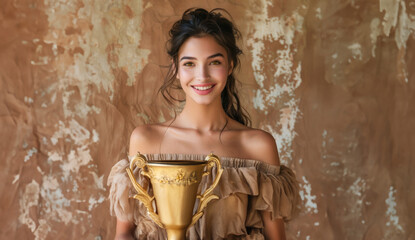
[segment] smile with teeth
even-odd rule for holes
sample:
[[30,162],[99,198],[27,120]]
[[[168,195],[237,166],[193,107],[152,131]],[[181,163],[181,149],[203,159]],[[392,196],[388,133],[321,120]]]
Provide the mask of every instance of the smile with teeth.
[[211,89],[214,85],[211,85],[207,86],[191,86],[194,88],[200,91],[204,91],[205,90]]

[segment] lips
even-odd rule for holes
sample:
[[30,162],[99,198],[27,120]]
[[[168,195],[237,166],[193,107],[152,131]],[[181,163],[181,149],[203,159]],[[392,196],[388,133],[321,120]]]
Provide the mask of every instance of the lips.
[[192,89],[198,94],[201,95],[205,95],[210,93],[213,89],[215,85],[216,84],[202,84],[198,85],[191,85]]

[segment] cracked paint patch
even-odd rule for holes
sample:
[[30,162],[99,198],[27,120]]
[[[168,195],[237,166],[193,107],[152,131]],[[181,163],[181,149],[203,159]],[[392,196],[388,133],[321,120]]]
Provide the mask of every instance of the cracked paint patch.
[[349,44],[348,49],[352,51],[353,58],[355,59],[362,60],[362,47],[360,43],[354,43],[350,45]]
[[382,20],[383,32],[386,36],[389,36],[393,28],[395,29],[394,34],[394,39],[397,46],[400,51],[398,55],[397,75],[399,80],[404,83],[408,83],[408,68],[406,60],[405,51],[407,47],[407,42],[410,36],[415,37],[415,15],[413,11],[408,10],[406,3],[409,2],[409,8],[411,8],[412,2],[401,0],[392,1],[384,0],[380,0],[380,11],[384,12],[384,16]]
[[380,19],[376,18],[375,18],[371,20],[370,27],[371,33],[370,31],[370,36],[372,47],[372,57],[375,57],[375,53],[377,41],[378,36],[382,35],[381,34],[381,23]]
[[380,0],[380,6],[379,4],[380,10],[381,12],[385,11],[384,18],[382,24],[384,33],[385,33],[388,37],[392,28],[392,27],[396,26],[398,17],[399,4],[400,0],[396,1]]
[[281,163],[287,165],[293,153],[292,145],[294,138],[297,134],[295,131],[295,124],[297,120],[301,113],[298,104],[298,100],[292,99],[286,103],[288,106],[280,110],[281,114],[281,118],[277,125],[280,129],[280,132],[276,132],[271,125],[264,125],[265,130],[269,131],[277,141],[277,146],[280,151],[280,157]]
[[34,147],[32,148],[29,150],[28,150],[27,154],[24,158],[24,162],[25,162],[29,161],[32,156],[39,151]]
[[318,212],[318,210],[316,200],[316,195],[313,195],[311,194],[312,190],[311,185],[304,175],[302,178],[304,184],[300,184],[301,188],[300,192],[300,196],[304,204],[307,213],[312,213],[317,214]]
[[96,143],[99,141],[99,136],[98,132],[94,129],[93,130],[93,135],[92,140],[95,144]]
[[36,229],[34,233],[35,239],[36,240],[46,239],[48,234],[52,229],[50,225],[48,224],[46,220],[42,219],[39,220],[39,225],[37,229]]
[[315,15],[317,19],[321,20],[322,18],[322,13],[321,8],[316,8],[315,13],[317,15]]
[[[358,177],[349,187],[345,192],[350,200],[350,205],[348,209],[348,213],[347,215],[357,219],[362,217],[363,213],[364,205],[364,194],[366,190],[366,181],[360,177]],[[364,220],[359,221],[364,223]]]
[[29,229],[33,232],[35,231],[37,226],[35,221],[30,215],[30,209],[33,207],[37,207],[39,202],[40,190],[39,184],[34,180],[32,180],[32,182],[26,185],[25,188],[24,192],[22,196],[19,201],[20,205],[20,211],[19,222],[23,224],[28,226]]
[[24,102],[30,104],[32,104],[34,102],[32,98],[30,97],[25,96],[24,98]]
[[18,180],[19,182],[20,176],[20,174],[16,174],[14,177],[13,182],[12,180],[12,184],[15,184]]
[[395,190],[393,186],[390,186],[389,190],[388,197],[385,201],[385,204],[386,202],[388,209],[387,207],[386,215],[388,219],[386,223],[386,226],[391,226],[393,227],[400,232],[403,232],[403,228],[402,227],[399,223],[399,217],[397,214],[396,205],[397,207],[396,199],[395,194],[396,196],[396,188]]
[[[252,61],[251,65],[255,79],[259,87],[254,93],[253,104],[254,108],[268,115],[274,110],[276,105],[280,105],[279,121],[274,124],[266,124],[263,128],[271,133],[277,141],[277,145],[280,153],[280,159],[283,164],[288,164],[292,158],[292,142],[297,133],[295,131],[295,124],[297,120],[301,115],[299,107],[299,100],[295,95],[295,91],[301,84],[301,62],[295,62],[294,59],[298,49],[294,47],[294,42],[298,37],[302,37],[302,29],[304,18],[297,10],[290,15],[286,15],[271,17],[268,14],[268,8],[273,5],[273,1],[262,0],[259,4],[255,4],[259,8],[247,11],[247,15],[251,17],[250,25],[252,29],[247,39],[252,57]],[[274,52],[268,50],[270,46],[277,50]],[[266,71],[271,72],[271,75],[264,75]]]

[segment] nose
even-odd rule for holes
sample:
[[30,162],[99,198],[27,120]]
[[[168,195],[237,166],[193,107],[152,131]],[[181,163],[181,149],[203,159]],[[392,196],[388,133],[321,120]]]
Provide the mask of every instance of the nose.
[[196,73],[197,80],[201,81],[205,81],[209,79],[210,78],[209,74],[208,67],[204,65],[200,65],[197,70],[197,75]]

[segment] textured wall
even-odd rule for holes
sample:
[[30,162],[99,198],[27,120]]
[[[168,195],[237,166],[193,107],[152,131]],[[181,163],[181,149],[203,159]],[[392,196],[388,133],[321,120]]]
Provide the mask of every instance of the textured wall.
[[302,187],[303,210],[298,218],[287,225],[289,239],[415,239],[415,169],[413,160],[415,141],[415,0],[252,1],[196,1],[191,5],[182,1],[142,0],[97,1],[2,0],[0,10],[0,191],[0,239],[112,239],[116,220],[109,216],[106,180],[112,164],[126,156],[129,134],[136,125],[168,119],[172,113],[157,93],[169,62],[164,49],[168,29],[187,7],[198,6],[207,8],[222,7],[228,9],[243,34],[242,45],[244,52],[240,74],[244,103],[251,114],[255,126],[269,131],[276,137],[282,162],[295,170]]

